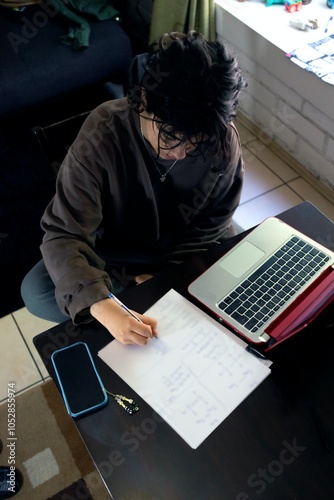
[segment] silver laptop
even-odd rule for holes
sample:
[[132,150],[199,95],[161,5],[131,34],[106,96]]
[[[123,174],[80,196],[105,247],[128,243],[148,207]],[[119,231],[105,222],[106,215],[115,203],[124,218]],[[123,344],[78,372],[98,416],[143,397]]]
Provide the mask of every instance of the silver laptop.
[[196,279],[188,288],[189,293],[213,312],[223,322],[231,327],[250,343],[271,345],[286,336],[288,332],[298,328],[298,323],[305,325],[312,314],[334,298],[334,253],[275,217],[270,217],[253,230],[231,250]]

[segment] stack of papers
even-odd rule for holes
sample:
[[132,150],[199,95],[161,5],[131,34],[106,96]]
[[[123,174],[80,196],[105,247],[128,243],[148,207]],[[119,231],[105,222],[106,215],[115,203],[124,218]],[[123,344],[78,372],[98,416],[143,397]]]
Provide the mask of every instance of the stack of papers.
[[146,346],[123,345],[114,340],[97,354],[115,372],[171,426],[192,448],[196,449],[221,423],[270,373],[270,368],[252,354],[245,350],[245,344],[225,328],[218,324],[174,290],[171,290],[144,314],[158,319],[158,338],[152,338]]

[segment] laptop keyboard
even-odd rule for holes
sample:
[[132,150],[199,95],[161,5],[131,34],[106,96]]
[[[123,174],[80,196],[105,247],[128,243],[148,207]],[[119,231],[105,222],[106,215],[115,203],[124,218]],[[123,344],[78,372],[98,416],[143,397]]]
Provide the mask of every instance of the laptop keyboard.
[[327,255],[301,239],[295,236],[288,241],[271,257],[240,285],[231,292],[218,305],[224,312],[251,332],[256,333],[261,327],[265,323],[284,306],[286,302],[322,268],[331,259]]

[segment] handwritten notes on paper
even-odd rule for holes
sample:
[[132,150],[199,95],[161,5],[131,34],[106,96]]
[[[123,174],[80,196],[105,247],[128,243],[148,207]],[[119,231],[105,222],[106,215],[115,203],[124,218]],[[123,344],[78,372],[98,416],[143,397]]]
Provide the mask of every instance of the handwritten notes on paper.
[[214,430],[252,391],[270,373],[270,369],[245,350],[224,327],[219,325],[174,290],[170,291],[145,313],[158,319],[158,338],[152,338],[147,346],[123,345],[114,340],[99,352],[100,358],[105,362],[155,410],[195,450]]

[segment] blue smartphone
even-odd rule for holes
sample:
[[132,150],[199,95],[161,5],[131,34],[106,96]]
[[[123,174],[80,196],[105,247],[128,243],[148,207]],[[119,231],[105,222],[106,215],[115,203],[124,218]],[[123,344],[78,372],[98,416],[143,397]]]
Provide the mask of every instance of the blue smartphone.
[[51,356],[52,361],[67,411],[71,417],[76,418],[98,409],[106,405],[108,401],[108,397],[96,368],[92,357],[88,347],[84,342],[78,342],[74,344],[56,351]]

